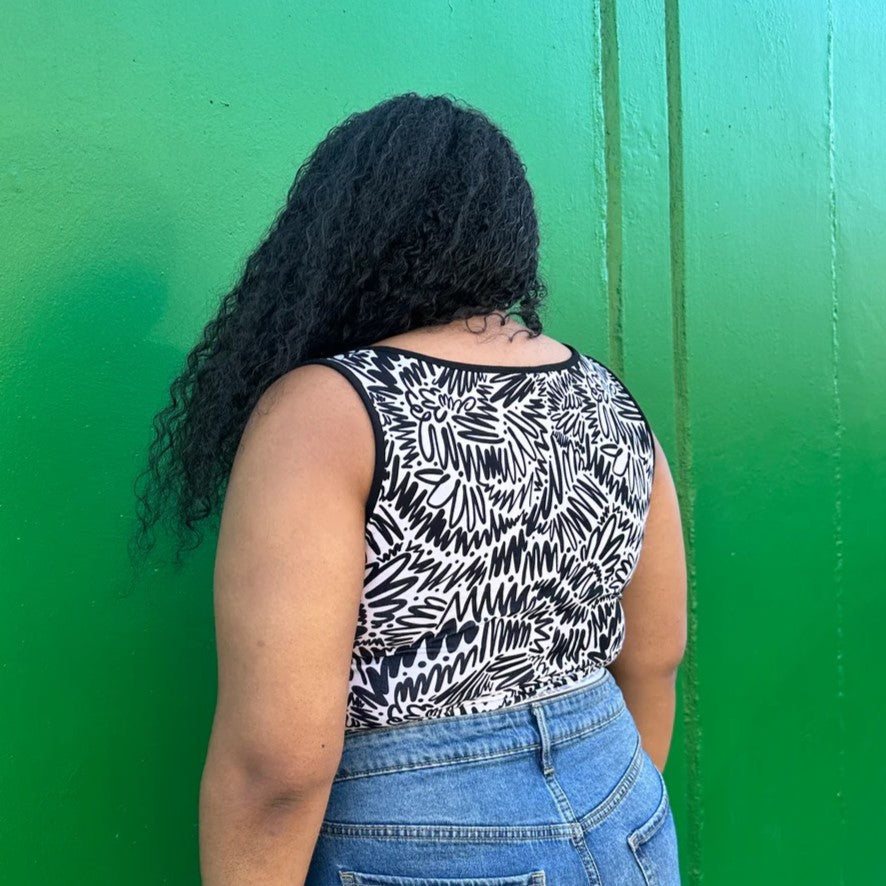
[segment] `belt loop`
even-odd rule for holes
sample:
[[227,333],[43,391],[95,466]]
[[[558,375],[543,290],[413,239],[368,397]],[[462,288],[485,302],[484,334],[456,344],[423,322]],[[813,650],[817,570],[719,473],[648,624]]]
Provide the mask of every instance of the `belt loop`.
[[535,718],[541,740],[541,762],[543,771],[546,776],[551,775],[554,771],[551,753],[551,745],[543,707],[540,703],[530,703],[530,709]]

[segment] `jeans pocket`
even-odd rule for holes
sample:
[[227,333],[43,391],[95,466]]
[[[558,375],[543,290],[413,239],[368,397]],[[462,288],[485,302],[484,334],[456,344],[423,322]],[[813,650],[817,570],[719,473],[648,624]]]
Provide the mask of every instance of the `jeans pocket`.
[[650,762],[661,784],[661,797],[656,809],[648,820],[629,835],[628,843],[648,886],[680,886],[679,860],[675,825],[666,785],[662,773]]
[[339,871],[342,886],[547,886],[543,869],[524,874],[496,877],[444,878],[420,878],[349,871]]

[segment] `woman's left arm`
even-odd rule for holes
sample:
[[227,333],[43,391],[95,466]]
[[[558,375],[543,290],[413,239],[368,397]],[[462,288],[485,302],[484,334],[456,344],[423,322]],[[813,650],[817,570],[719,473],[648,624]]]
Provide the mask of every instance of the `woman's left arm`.
[[241,439],[226,489],[214,571],[214,597],[218,666],[217,704],[200,788],[199,819],[201,876],[204,886],[303,885],[342,752],[351,657],[365,566],[365,502],[372,478],[374,443],[369,418],[349,382],[334,369],[313,363],[291,371],[269,387],[254,410]]

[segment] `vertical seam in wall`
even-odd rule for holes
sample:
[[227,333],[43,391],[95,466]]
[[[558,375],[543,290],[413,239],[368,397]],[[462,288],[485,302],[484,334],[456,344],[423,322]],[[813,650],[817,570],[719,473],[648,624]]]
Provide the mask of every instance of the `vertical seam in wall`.
[[[837,693],[836,713],[838,728],[837,769],[837,799],[842,845],[846,846],[845,761],[845,666],[843,658],[844,640],[844,598],[842,503],[842,452],[843,428],[839,363],[839,348],[837,256],[838,232],[837,217],[836,158],[834,96],[834,66],[833,51],[834,35],[833,0],[828,0],[827,41],[827,114],[830,243],[831,346],[832,350],[832,399],[834,434],[833,461],[834,502],[833,525],[835,548],[834,573],[834,609],[836,640],[836,671]],[[845,865],[840,861],[840,884],[845,883]]]
[[619,64],[616,0],[600,0],[599,13],[602,76],[601,87],[603,108],[606,197],[605,226],[605,261],[606,265],[609,327],[609,362],[619,375],[624,374],[624,328],[622,286],[622,226],[620,101]]
[[698,706],[697,611],[693,469],[693,457],[688,390],[688,349],[686,319],[684,184],[683,178],[682,87],[681,78],[679,0],[665,0],[665,37],[667,93],[670,245],[672,315],[674,358],[675,412],[677,456],[677,487],[686,546],[687,574],[687,646],[681,670],[684,733],[686,743],[688,820],[687,851],[690,884],[702,884],[701,843],[704,816],[701,771],[702,741]]

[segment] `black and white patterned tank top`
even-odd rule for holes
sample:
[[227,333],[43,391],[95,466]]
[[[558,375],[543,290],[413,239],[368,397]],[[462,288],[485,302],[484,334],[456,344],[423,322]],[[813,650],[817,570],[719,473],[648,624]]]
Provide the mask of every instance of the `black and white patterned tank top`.
[[500,367],[451,361],[379,344],[306,361],[331,366],[352,382],[369,413],[375,437],[375,471],[366,507],[366,566],[351,665],[346,732],[452,715],[490,711],[565,690],[597,678],[620,651],[625,631],[620,597],[637,564],[651,496],[655,454],[648,419],[625,386],[605,365],[567,345],[573,353],[565,362],[529,367]]

